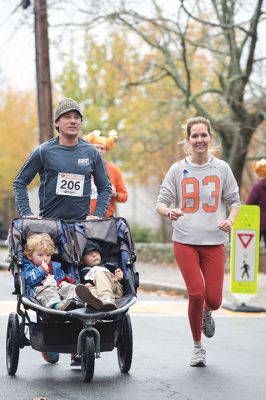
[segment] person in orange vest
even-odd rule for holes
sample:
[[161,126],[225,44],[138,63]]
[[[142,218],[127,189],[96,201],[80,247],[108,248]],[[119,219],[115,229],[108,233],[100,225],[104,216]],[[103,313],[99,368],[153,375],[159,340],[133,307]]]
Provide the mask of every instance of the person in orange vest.
[[[123,203],[127,201],[128,195],[125,185],[123,181],[122,174],[118,166],[106,160],[107,153],[114,147],[115,143],[115,138],[117,138],[117,133],[114,129],[110,131],[108,137],[101,136],[101,130],[95,130],[86,136],[85,140],[97,147],[102,157],[105,162],[105,166],[112,185],[112,194],[110,202],[107,210],[105,214],[105,218],[115,216],[116,210],[116,202]],[[90,211],[93,216],[93,214],[95,209],[97,196],[97,191],[96,186],[92,184],[92,189],[90,205]]]

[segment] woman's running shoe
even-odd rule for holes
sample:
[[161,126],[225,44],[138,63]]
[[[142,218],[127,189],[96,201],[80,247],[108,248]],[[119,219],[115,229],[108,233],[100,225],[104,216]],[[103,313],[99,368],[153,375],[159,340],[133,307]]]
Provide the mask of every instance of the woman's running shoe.
[[215,324],[214,320],[212,316],[212,312],[210,311],[205,311],[203,315],[202,326],[202,330],[204,335],[208,338],[210,338],[214,336],[215,332]]
[[206,365],[206,350],[202,347],[195,347],[193,351],[192,357],[191,359],[190,366],[201,367],[205,367]]

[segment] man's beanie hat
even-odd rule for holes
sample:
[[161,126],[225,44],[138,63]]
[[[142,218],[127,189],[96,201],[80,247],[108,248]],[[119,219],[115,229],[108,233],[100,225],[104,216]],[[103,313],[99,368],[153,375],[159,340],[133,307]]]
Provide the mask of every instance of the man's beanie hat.
[[55,110],[54,119],[55,123],[58,120],[61,115],[66,113],[70,111],[77,111],[80,115],[82,119],[83,116],[79,106],[77,102],[70,98],[65,98],[59,102]]
[[88,240],[86,244],[85,248],[83,252],[83,256],[84,256],[89,253],[93,251],[93,250],[97,250],[100,253],[101,257],[103,256],[101,247],[95,242],[91,240]]

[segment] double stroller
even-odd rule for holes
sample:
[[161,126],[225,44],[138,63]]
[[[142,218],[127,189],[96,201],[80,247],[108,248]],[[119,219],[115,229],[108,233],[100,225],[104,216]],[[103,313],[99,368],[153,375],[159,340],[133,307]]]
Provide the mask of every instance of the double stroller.
[[[9,315],[6,340],[6,362],[8,374],[15,375],[17,370],[20,350],[29,345],[35,350],[42,352],[76,353],[80,361],[83,380],[88,383],[93,379],[95,363],[95,358],[99,358],[101,352],[112,351],[116,346],[119,366],[121,373],[127,373],[131,367],[133,346],[132,327],[128,310],[136,301],[138,282],[138,274],[135,269],[135,253],[133,240],[126,220],[122,218],[114,218],[98,220],[67,222],[62,220],[23,218],[21,219],[13,219],[8,238],[8,245],[11,258],[10,269],[14,278],[14,293],[17,297],[17,311]],[[23,251],[27,237],[33,233],[48,233],[54,241],[57,251],[51,260],[60,261],[65,273],[70,275],[75,284],[80,283],[80,261],[88,239],[92,239],[101,246],[103,253],[103,262],[117,262],[124,274],[123,297],[116,299],[117,309],[111,311],[95,310],[88,306],[69,311],[62,311],[45,308],[36,299],[26,295],[23,273]]]

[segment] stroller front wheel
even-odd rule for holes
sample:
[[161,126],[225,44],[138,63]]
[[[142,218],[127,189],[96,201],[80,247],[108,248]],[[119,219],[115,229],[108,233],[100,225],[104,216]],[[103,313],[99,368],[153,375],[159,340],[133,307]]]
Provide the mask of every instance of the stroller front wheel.
[[83,350],[81,358],[81,370],[84,382],[90,383],[93,378],[95,365],[95,344],[94,339],[92,335],[89,336],[85,336],[84,339],[83,346]]
[[132,327],[130,317],[128,314],[125,314],[121,322],[121,327],[117,345],[117,352],[119,367],[121,372],[124,373],[128,373],[131,367],[133,350],[133,340]]
[[7,328],[6,343],[6,362],[7,370],[9,375],[15,375],[15,374],[17,370],[19,358],[19,349],[20,351],[19,342],[20,333],[19,322],[18,317],[16,313],[11,313],[9,316]]

